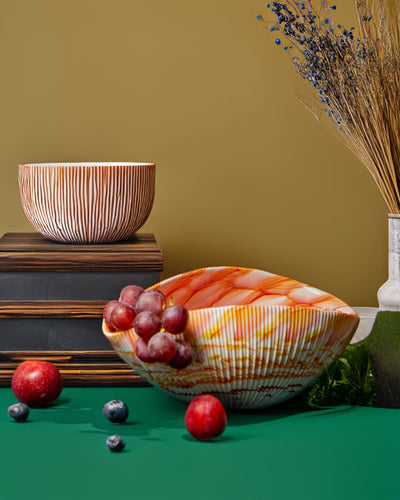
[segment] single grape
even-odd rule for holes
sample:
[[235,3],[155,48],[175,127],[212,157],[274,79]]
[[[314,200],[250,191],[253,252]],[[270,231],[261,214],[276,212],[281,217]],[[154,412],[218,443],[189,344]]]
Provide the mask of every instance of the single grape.
[[103,318],[105,322],[107,327],[110,331],[114,331],[116,330],[113,326],[111,320],[111,316],[113,309],[121,303],[117,300],[113,300],[108,302],[105,306],[103,310]]
[[118,330],[122,331],[127,330],[133,327],[133,322],[135,318],[136,314],[135,308],[126,304],[120,303],[113,308],[111,315],[111,320],[112,326]]
[[166,306],[166,300],[164,295],[160,291],[156,290],[150,290],[141,294],[138,299],[135,308],[136,306],[137,313],[144,311],[150,311],[154,313],[160,317]]
[[190,344],[184,341],[176,340],[177,347],[177,351],[175,355],[172,359],[168,364],[172,367],[176,369],[182,369],[188,366],[192,362],[193,358],[193,352],[192,348]]
[[175,305],[165,309],[161,317],[162,324],[165,329],[170,333],[174,334],[178,334],[182,333],[185,329],[187,324],[188,318],[188,312],[186,308],[179,305]]
[[144,291],[145,290],[141,287],[136,285],[128,285],[121,290],[119,300],[122,302],[132,306],[135,306],[138,298]]
[[177,351],[177,344],[175,340],[172,336],[165,332],[162,331],[155,334],[150,340],[148,344],[148,351],[151,357],[154,361],[165,362],[167,363],[172,360],[175,355]]
[[139,337],[136,342],[134,348],[136,355],[139,359],[140,360],[147,363],[152,363],[155,361],[150,355],[148,350],[148,346],[144,339],[140,337]]
[[162,325],[159,316],[150,311],[143,311],[138,313],[133,322],[133,326],[137,334],[141,337],[146,341],[147,341],[155,334],[161,330]]

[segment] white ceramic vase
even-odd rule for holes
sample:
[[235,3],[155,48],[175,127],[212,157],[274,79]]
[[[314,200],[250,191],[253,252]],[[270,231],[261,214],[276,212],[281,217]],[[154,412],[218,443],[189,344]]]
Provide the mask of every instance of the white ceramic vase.
[[373,374],[376,397],[375,405],[380,407],[393,408],[400,408],[400,279],[400,214],[388,214],[389,228],[389,252],[388,267],[389,275],[388,279],[378,290],[378,299],[379,307],[371,333],[366,337],[364,346],[369,355]]
[[400,311],[400,214],[388,214],[388,221],[389,247],[388,270],[389,276],[387,281],[380,287],[377,294],[379,306],[379,310]]

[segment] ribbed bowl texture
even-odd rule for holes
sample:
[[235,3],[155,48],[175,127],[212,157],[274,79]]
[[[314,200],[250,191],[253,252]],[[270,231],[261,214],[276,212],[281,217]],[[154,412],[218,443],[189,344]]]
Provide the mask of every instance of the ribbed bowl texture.
[[194,360],[189,366],[181,370],[174,369],[163,363],[144,363],[135,356],[134,347],[137,337],[134,329],[111,333],[103,321],[103,331],[117,353],[148,382],[181,399],[189,401],[197,395],[204,393],[212,394],[220,398],[226,408],[262,408],[285,401],[310,384],[346,348],[359,322],[358,315],[343,301],[327,293],[292,279],[259,270],[237,267],[216,267],[199,269],[172,277],[151,287],[162,291],[168,302],[183,305],[190,311],[187,328],[178,338],[184,339],[192,345],[194,352]]
[[30,164],[20,165],[18,174],[20,197],[24,213],[34,228],[46,238],[60,242],[83,244],[84,243],[109,243],[125,239],[135,233],[146,221],[153,206],[155,187],[155,163],[50,163],[48,164]]

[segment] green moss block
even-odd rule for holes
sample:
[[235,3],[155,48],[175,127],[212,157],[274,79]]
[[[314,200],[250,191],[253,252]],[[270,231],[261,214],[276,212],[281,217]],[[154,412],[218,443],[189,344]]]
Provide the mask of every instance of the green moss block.
[[372,370],[375,378],[376,404],[378,406],[390,408],[400,408],[400,312],[394,311],[378,311],[371,333],[364,342],[370,357],[372,366]]

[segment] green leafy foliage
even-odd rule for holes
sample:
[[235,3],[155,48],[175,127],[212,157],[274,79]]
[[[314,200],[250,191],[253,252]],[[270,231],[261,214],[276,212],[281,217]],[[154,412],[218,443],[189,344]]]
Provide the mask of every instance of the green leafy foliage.
[[324,371],[317,381],[306,390],[304,394],[307,403],[311,406],[319,407],[341,405],[374,406],[375,402],[374,379],[371,366],[370,358],[364,345],[362,343],[348,346],[344,353]]

